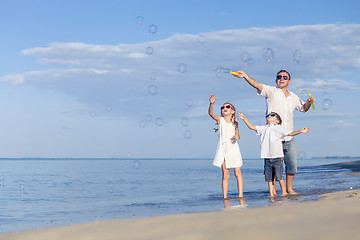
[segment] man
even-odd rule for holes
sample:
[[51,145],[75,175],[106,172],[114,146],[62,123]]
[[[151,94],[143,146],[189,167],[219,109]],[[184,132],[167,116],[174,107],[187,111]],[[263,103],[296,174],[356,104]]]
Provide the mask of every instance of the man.
[[[254,79],[248,76],[245,72],[241,71],[236,72],[235,76],[239,78],[243,78],[253,87],[258,90],[258,94],[266,98],[267,108],[266,114],[271,112],[275,112],[279,114],[283,120],[282,125],[287,129],[292,131],[294,130],[293,117],[293,112],[295,109],[302,112],[308,111],[312,103],[315,103],[315,98],[313,97],[304,102],[294,93],[288,90],[288,87],[291,82],[290,74],[286,70],[282,70],[277,73],[276,81],[277,87],[274,87],[259,83]],[[297,171],[296,146],[295,139],[288,135],[283,142],[284,160],[286,168],[286,186],[288,194],[297,194],[292,187],[294,176]]]

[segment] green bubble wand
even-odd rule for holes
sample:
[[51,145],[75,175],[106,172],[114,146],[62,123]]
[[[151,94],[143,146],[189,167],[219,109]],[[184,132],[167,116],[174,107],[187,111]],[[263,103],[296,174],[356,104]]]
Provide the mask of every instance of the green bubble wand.
[[[312,97],[309,89],[308,92],[309,98],[311,98]],[[313,103],[311,103],[313,110],[314,111],[315,111],[315,107]]]

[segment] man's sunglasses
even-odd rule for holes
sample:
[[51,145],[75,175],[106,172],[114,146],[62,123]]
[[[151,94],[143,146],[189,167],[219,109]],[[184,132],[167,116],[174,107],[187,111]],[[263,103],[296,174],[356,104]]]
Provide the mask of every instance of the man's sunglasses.
[[223,110],[224,108],[228,108],[229,110],[229,108],[233,109],[231,105],[225,105],[227,106],[223,106],[219,109]]
[[270,117],[268,116],[274,117],[275,115],[278,121],[279,119],[279,118],[277,114],[273,113],[266,115],[266,118]]
[[276,79],[278,80],[282,78],[285,80],[288,80],[288,77],[287,76],[277,75]]

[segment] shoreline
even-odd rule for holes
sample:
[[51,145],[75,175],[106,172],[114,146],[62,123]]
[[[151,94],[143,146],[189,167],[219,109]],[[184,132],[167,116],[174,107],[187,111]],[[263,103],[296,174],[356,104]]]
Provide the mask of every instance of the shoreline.
[[236,209],[212,212],[182,214],[134,219],[106,221],[96,221],[91,223],[11,233],[0,234],[0,239],[13,240],[29,240],[33,239],[40,240],[61,240],[65,239],[69,240],[118,239],[220,239],[224,238],[233,239],[247,238],[254,239],[289,239],[290,235],[292,239],[337,239],[341,238],[352,239],[357,239],[358,232],[357,228],[360,217],[360,190],[355,190],[324,194],[322,199],[314,202],[305,202],[253,208]]
[[[248,238],[253,239],[302,239],[306,238],[335,239],[343,238],[350,239],[358,239],[357,226],[360,219],[360,189],[336,192],[320,195],[320,200],[305,202],[284,202],[270,206],[251,208],[232,208],[219,211],[170,215],[151,217],[104,221],[97,221],[89,223],[16,232],[4,233],[0,234],[0,240],[29,240],[33,239],[40,240],[61,240],[65,239],[88,240],[99,239],[103,240],[122,239],[221,239],[225,238],[232,239]],[[354,161],[325,165],[321,167],[337,167],[351,169],[350,173],[360,177],[360,161]]]
[[349,173],[355,176],[360,176],[360,160],[355,161],[343,162],[339,163],[323,165],[322,167],[334,167],[348,169],[352,171]]

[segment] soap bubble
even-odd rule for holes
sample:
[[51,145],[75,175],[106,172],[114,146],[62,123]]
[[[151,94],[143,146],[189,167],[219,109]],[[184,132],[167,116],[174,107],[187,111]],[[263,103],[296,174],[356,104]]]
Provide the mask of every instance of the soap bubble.
[[157,32],[157,26],[155,24],[151,24],[148,29],[149,29],[149,33],[152,34],[158,33]]
[[251,57],[250,53],[249,53],[245,51],[246,52],[242,52],[240,55],[240,58],[243,63],[248,62]]
[[135,21],[136,19],[136,23],[139,27],[140,26],[144,23],[144,18],[141,16],[140,16],[136,17]]
[[[227,70],[226,69],[222,67],[221,66],[218,66],[214,67],[214,69],[215,73],[218,78],[221,78],[226,71]],[[230,70],[231,69],[227,69],[229,72]]]
[[192,107],[193,105],[193,101],[190,97],[189,99],[187,99],[185,104],[186,104],[187,107]]
[[205,52],[209,55],[212,55],[212,51],[213,50],[209,49]]
[[157,86],[153,85],[151,85],[148,87],[148,91],[149,95],[152,95],[153,96],[157,94],[158,93],[158,89]]
[[154,72],[153,71],[150,75],[150,79],[152,80],[156,80],[157,76],[158,75]]
[[224,72],[222,71],[220,70],[222,69],[219,69],[215,71],[216,77],[221,78],[223,76]]
[[206,40],[206,37],[203,35],[201,34],[199,35],[197,40],[199,44],[204,44]]
[[181,73],[185,73],[187,70],[187,65],[183,63],[180,63],[177,68],[178,72]]
[[299,152],[297,157],[299,158],[297,159],[304,160],[306,157],[306,153],[303,151],[301,151]]
[[165,123],[164,122],[163,118],[159,117],[155,120],[155,124],[158,126],[161,126]]
[[141,168],[141,164],[140,160],[134,160],[133,164],[133,168],[137,170]]
[[302,57],[301,51],[298,49],[296,49],[293,55],[293,62],[295,63],[299,63],[301,61]]
[[151,122],[152,121],[152,117],[149,113],[148,115],[146,115],[145,119],[147,122]]
[[234,66],[231,68],[226,68],[222,67],[220,70],[224,73],[230,73],[230,71],[239,71],[237,70],[239,66]]
[[107,105],[105,109],[107,112],[111,112],[112,111],[112,107],[109,105]]
[[188,139],[192,138],[192,131],[190,130],[185,130],[183,136],[184,134],[184,138],[186,139]]
[[324,88],[328,87],[328,82],[329,81],[325,80],[320,81],[322,82],[322,87]]
[[255,60],[253,58],[249,58],[245,63],[244,61],[244,67],[251,66],[255,64]]
[[91,117],[96,117],[96,112],[95,111],[91,111],[90,114]]
[[143,120],[142,119],[139,123],[139,127],[141,128],[145,128],[146,124],[147,123]]
[[333,104],[332,100],[328,99],[324,100],[323,99],[322,105],[322,109],[325,110],[329,110],[333,105]]
[[263,50],[263,57],[265,58],[266,62],[271,62],[274,56],[274,51],[270,48],[266,48],[264,49]]
[[182,126],[188,126],[189,125],[189,121],[188,118],[184,117],[181,119],[181,122]]
[[163,126],[167,128],[169,125],[168,121],[167,123],[166,121]]
[[146,52],[148,55],[152,55],[154,51],[154,49],[153,48],[149,46],[149,47],[146,48]]
[[308,91],[306,90],[301,90],[300,94],[300,98],[304,101],[307,101],[309,98]]
[[322,101],[323,100],[327,100],[331,98],[329,93],[327,92],[323,92],[321,96]]

